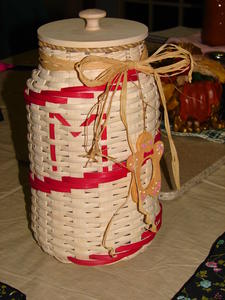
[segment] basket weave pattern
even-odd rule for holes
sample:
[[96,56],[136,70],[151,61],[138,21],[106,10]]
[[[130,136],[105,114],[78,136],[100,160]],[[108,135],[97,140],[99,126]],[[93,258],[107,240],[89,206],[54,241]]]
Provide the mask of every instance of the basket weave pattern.
[[[142,214],[138,211],[137,206],[129,194],[131,175],[124,165],[130,153],[127,140],[127,134],[120,117],[120,89],[115,93],[109,118],[100,140],[100,146],[103,156],[98,158],[98,162],[86,162],[84,140],[89,149],[93,136],[93,127],[96,117],[96,110],[90,114],[91,109],[96,103],[99,95],[104,91],[104,87],[92,88],[84,87],[74,70],[47,70],[40,65],[38,69],[33,71],[32,76],[27,82],[25,97],[27,103],[28,119],[28,139],[30,158],[30,175],[32,190],[32,228],[36,239],[43,250],[63,262],[74,262],[84,264],[91,261],[95,264],[111,263],[123,258],[130,257],[138,253],[154,237],[146,229]],[[134,147],[138,137],[143,131],[143,109],[138,86],[138,79],[141,85],[145,101],[148,105],[146,111],[146,129],[157,139],[159,112],[159,97],[153,77],[128,71],[128,92],[127,119],[130,138]],[[97,54],[122,60],[139,60],[144,47],[143,43],[120,51]],[[41,50],[49,56],[54,56],[62,59],[77,62],[86,56],[85,52],[69,51],[49,48],[45,46]],[[157,219],[156,225],[160,226],[160,206],[157,199],[148,196],[143,205],[145,210],[149,212],[153,220]],[[152,166],[149,159],[143,166],[141,178],[143,186],[147,185],[152,175]],[[120,251],[128,253],[111,259],[106,248],[119,249],[125,245],[137,245]],[[91,78],[97,76],[101,70],[90,70],[88,74]],[[107,232],[106,245],[102,244],[103,236],[111,219],[110,227]]]

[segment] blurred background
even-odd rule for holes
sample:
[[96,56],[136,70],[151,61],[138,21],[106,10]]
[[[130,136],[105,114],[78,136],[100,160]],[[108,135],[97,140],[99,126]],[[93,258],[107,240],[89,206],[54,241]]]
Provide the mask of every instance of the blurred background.
[[37,48],[37,39],[36,32],[38,27],[45,23],[60,19],[78,17],[79,10],[90,8],[97,8],[107,10],[107,17],[116,17],[129,19],[138,21],[146,24],[151,32],[178,26],[183,26],[195,28],[200,28],[202,23],[203,9],[204,0],[113,0],[24,0],[0,0],[0,38],[1,42],[0,49],[0,59],[1,59],[32,49]]

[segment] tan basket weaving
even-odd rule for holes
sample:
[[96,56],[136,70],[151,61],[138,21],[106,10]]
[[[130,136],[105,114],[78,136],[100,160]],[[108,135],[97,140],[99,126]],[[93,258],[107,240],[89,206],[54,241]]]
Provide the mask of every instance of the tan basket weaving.
[[[107,120],[107,124],[102,133],[98,144],[102,154],[94,163],[85,158],[86,150],[92,146],[94,124],[96,120],[98,98],[104,91],[105,87],[86,87],[80,80],[76,71],[70,67],[88,55],[97,55],[101,57],[115,58],[121,61],[129,60],[134,61],[140,60],[144,47],[144,41],[118,47],[101,48],[99,52],[94,49],[73,49],[66,47],[59,47],[40,41],[40,52],[41,58],[39,68],[34,70],[31,77],[27,82],[25,97],[27,102],[28,120],[28,136],[30,159],[30,174],[32,193],[32,227],[36,240],[43,250],[63,262],[74,262],[79,264],[94,265],[113,263],[121,259],[131,257],[144,249],[154,236],[155,232],[149,231],[144,221],[144,215],[139,211],[137,203],[133,201],[129,189],[131,181],[131,173],[126,167],[126,162],[131,153],[128,143],[126,130],[120,116],[120,100],[121,88],[117,90],[113,96],[112,106]],[[128,74],[126,115],[130,141],[137,152],[136,141],[144,129],[158,140],[159,96],[153,75],[148,75],[130,70]],[[157,197],[147,196],[143,202],[143,207],[158,229],[161,223],[161,209]],[[141,169],[141,181],[143,186],[147,186],[152,176],[152,160],[146,160]],[[94,78],[102,72],[102,68],[85,71],[89,78]],[[146,105],[145,116],[145,129],[143,122],[143,100],[140,95],[140,84]],[[112,96],[114,90],[110,90],[108,97]],[[103,120],[107,118],[104,113]]]

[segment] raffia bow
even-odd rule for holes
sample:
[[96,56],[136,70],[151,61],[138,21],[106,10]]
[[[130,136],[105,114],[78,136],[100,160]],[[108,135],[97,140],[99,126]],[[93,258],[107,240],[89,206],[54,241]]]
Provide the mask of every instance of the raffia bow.
[[[180,189],[179,164],[178,156],[176,150],[171,134],[170,127],[165,98],[160,77],[164,77],[175,76],[188,71],[188,79],[191,83],[191,79],[193,67],[193,60],[191,54],[183,48],[173,44],[165,44],[158,49],[154,54],[149,57],[145,58],[142,57],[140,61],[132,61],[130,60],[122,61],[110,58],[97,56],[88,56],[84,58],[79,62],[75,64],[75,68],[79,74],[79,78],[83,84],[89,87],[94,87],[106,85],[105,91],[99,96],[97,106],[97,117],[94,129],[94,135],[92,145],[87,154],[88,159],[96,160],[96,156],[101,156],[99,145],[99,141],[102,133],[106,125],[109,115],[113,96],[122,82],[120,98],[120,112],[121,118],[126,130],[128,143],[132,153],[134,153],[134,149],[129,137],[128,127],[126,115],[127,95],[127,82],[128,70],[136,70],[137,72],[141,72],[147,75],[153,75],[155,79],[161,99],[164,110],[164,120],[171,151],[172,163],[172,168],[175,182],[177,189]],[[104,69],[96,78],[90,79],[85,75],[85,71],[92,69]],[[152,64],[160,63],[169,59],[173,59],[173,62],[168,65],[153,68]],[[107,106],[107,102],[111,88],[113,85],[115,86]],[[103,122],[103,114],[106,113],[106,118]]]

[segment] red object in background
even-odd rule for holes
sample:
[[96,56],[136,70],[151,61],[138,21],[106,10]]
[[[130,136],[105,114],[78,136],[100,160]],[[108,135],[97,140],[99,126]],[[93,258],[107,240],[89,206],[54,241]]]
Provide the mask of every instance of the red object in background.
[[6,71],[6,70],[14,68],[14,65],[13,64],[3,63],[5,62],[0,62],[0,72]]
[[205,0],[204,15],[203,19],[202,34],[202,42],[205,44],[212,46],[216,46],[225,45],[225,0]]
[[211,115],[212,111],[212,105],[218,108],[222,93],[222,87],[219,82],[207,81],[200,81],[193,83],[185,83],[183,91],[180,95],[180,116],[183,121],[187,121],[189,119],[193,119],[200,122],[200,123],[208,120]]

